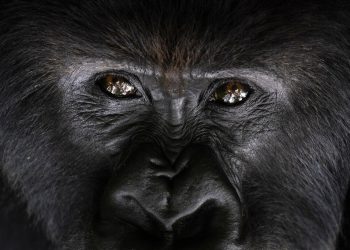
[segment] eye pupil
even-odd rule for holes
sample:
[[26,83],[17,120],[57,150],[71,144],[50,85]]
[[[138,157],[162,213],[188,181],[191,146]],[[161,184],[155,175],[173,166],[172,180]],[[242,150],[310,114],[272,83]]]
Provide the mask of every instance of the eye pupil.
[[116,97],[131,97],[136,96],[137,90],[125,77],[121,76],[112,75],[108,75],[99,80],[99,84],[103,90],[110,94],[111,94]]
[[231,104],[235,104],[241,102],[245,99],[246,99],[249,93],[249,89],[248,85],[242,83],[236,80],[230,80],[216,89],[212,96],[211,101],[214,101],[220,103]]

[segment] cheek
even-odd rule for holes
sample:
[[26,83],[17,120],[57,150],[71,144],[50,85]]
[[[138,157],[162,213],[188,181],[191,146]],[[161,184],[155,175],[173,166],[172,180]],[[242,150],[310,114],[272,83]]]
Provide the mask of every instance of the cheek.
[[135,103],[123,101],[119,102],[109,97],[98,98],[97,96],[81,94],[72,100],[69,96],[64,100],[63,106],[68,107],[64,111],[63,119],[62,123],[70,141],[79,147],[82,146],[86,152],[95,152],[109,156],[114,156],[128,147],[128,142],[137,135],[144,133],[145,130],[150,130],[148,121],[152,120],[152,115],[150,111],[150,107],[141,103]]

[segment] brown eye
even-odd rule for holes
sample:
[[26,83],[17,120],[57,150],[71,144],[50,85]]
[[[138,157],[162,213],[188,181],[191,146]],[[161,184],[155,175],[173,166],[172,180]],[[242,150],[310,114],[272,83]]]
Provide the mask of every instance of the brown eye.
[[250,92],[250,87],[246,84],[244,84],[237,80],[229,80],[224,84],[215,89],[214,93],[210,96],[210,101],[231,105],[239,103],[245,100],[248,96]]
[[108,93],[108,94],[118,98],[129,97],[138,97],[140,96],[135,86],[130,83],[125,77],[116,75],[109,74],[101,78],[97,81],[98,85],[102,88],[102,90]]

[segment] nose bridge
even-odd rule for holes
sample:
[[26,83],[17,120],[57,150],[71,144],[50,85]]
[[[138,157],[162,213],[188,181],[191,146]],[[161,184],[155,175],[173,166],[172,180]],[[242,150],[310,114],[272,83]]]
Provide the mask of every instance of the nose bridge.
[[189,141],[186,134],[186,101],[184,96],[174,95],[158,106],[158,112],[161,117],[164,123],[162,137],[162,150],[165,156],[172,166],[174,164],[178,156]]
[[175,95],[170,99],[168,104],[167,105],[167,110],[166,119],[170,125],[171,125],[174,130],[174,132],[179,132],[180,129],[182,124],[184,124],[185,110],[185,104],[186,104],[184,95]]
[[185,107],[186,101],[185,103],[186,95],[185,90],[187,84],[185,80],[182,76],[181,72],[170,71],[168,72],[163,72],[162,76],[157,79],[159,85],[159,89],[162,94],[158,98],[158,104],[159,111],[163,117],[169,124],[174,125],[181,125],[184,121]]
[[189,132],[187,121],[189,106],[188,93],[186,93],[186,88],[189,79],[184,79],[182,72],[172,71],[163,72],[162,76],[158,78],[158,86],[154,102],[154,107],[160,118],[162,133],[155,132],[163,136],[159,139],[162,143],[161,147],[165,158],[169,161],[170,166],[174,166],[175,162],[183,150],[190,141]]

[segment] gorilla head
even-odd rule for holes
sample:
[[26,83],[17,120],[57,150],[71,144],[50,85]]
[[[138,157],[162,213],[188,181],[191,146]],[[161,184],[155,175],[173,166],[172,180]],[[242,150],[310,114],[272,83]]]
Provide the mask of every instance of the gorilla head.
[[0,243],[1,249],[140,250],[346,249],[347,227],[346,207],[350,162],[350,59],[349,6],[345,2],[317,3],[248,0],[242,1],[166,1],[162,0],[128,1],[19,1],[1,1],[0,16],[0,174]]

